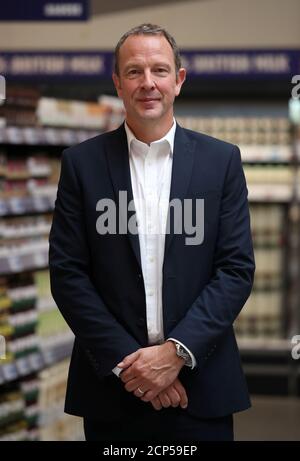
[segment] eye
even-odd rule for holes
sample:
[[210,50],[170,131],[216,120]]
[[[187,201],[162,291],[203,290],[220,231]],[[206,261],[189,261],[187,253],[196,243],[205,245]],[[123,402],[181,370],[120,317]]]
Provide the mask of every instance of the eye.
[[168,72],[169,71],[165,68],[160,67],[155,69],[155,73],[162,74],[167,74]]
[[127,71],[127,75],[130,77],[133,77],[139,74],[141,72],[137,69],[130,69]]

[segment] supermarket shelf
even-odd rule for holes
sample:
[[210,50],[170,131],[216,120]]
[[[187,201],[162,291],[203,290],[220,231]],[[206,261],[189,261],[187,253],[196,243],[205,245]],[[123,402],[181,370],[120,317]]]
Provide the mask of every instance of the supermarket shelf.
[[[10,126],[0,128],[0,143],[4,144],[23,145],[51,145],[55,146],[66,145],[73,145],[95,136],[101,133],[101,131],[64,128],[46,127],[27,127]],[[292,150],[290,146],[270,145],[266,146],[246,145],[239,144],[243,162],[250,163],[287,163],[291,161],[292,154]]]
[[237,341],[239,349],[242,354],[249,353],[257,355],[267,354],[274,355],[278,356],[278,354],[283,354],[285,355],[290,353],[292,347],[291,342],[287,339],[253,339],[246,339],[237,337]]
[[70,357],[73,345],[73,340],[68,339],[68,340],[61,343],[58,343],[51,347],[43,348],[40,350],[27,355],[12,362],[0,365],[0,385],[6,383],[10,382],[39,371],[65,359]]
[[9,126],[0,128],[0,143],[4,144],[23,145],[65,145],[67,146],[76,144],[99,134],[99,131],[91,130],[81,130],[71,129],[40,127],[27,127]]
[[293,192],[292,185],[280,184],[253,184],[249,183],[248,186],[248,196],[250,202],[256,202],[285,203],[290,202],[293,196]]
[[6,275],[13,274],[25,271],[34,270],[48,267],[48,251],[41,251],[34,253],[30,254],[18,255],[7,257],[0,257],[0,275]]
[[63,340],[58,340],[50,346],[41,346],[41,353],[43,360],[44,367],[48,367],[67,358],[71,356],[72,351],[73,347],[74,338],[72,334],[67,333],[63,336]]
[[[243,369],[248,379],[257,386],[265,387],[267,382],[271,380],[273,384],[278,386],[278,389],[282,389],[283,382],[286,394],[292,396],[298,396],[299,390],[298,385],[300,374],[300,360],[293,360],[291,353],[292,347],[290,340],[260,339],[245,340],[237,337],[238,344],[241,354],[243,365]],[[255,387],[253,391],[257,393],[257,387]]]
[[238,144],[241,152],[242,161],[246,163],[267,163],[272,164],[289,163],[292,158],[292,151],[291,146],[279,145],[269,145],[265,146],[259,145],[246,145]]
[[14,215],[19,216],[27,214],[36,213],[45,213],[53,211],[54,207],[54,200],[53,196],[42,196],[40,197],[36,196],[30,196],[26,197],[15,197],[7,199],[0,199],[0,216],[5,216]]
[[[260,364],[244,364],[243,369],[247,376],[255,375],[264,376],[279,376],[286,377],[289,375],[290,371],[290,365],[282,365]],[[296,371],[297,375],[300,376],[300,366]]]

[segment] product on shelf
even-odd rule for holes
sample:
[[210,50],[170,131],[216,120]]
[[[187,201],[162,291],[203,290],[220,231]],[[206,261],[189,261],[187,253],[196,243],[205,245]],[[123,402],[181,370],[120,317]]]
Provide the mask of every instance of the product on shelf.
[[39,383],[37,379],[30,377],[23,378],[19,381],[0,387],[0,441],[22,441],[37,440],[39,436],[38,429],[38,422],[39,406],[38,408]]
[[289,163],[292,158],[290,127],[288,118],[280,116],[274,117],[261,116],[257,117],[226,116],[220,117],[189,117],[177,117],[178,122],[186,127],[238,145],[240,149],[242,158],[245,163],[244,168],[247,181],[249,196],[250,200],[261,200],[287,202],[291,200],[294,192],[293,187],[295,180],[295,170]]
[[[13,110],[21,101],[22,94],[10,95],[3,113],[7,114],[6,127],[0,129],[0,332],[7,342],[6,359],[0,363],[0,441],[5,440],[82,440],[82,421],[63,413],[64,400],[69,357],[72,349],[73,335],[57,308],[51,295],[48,268],[48,239],[60,170],[60,155],[63,147],[80,142],[103,131],[116,128],[124,120],[124,107],[118,98],[103,96],[95,103],[44,98],[29,92],[25,96],[19,118]],[[300,174],[291,162],[292,153],[288,119],[282,116],[219,116],[175,117],[181,125],[235,143],[240,147],[249,193],[251,220],[257,266],[253,292],[234,325],[239,338],[274,340],[286,337],[285,320],[286,282],[283,270],[287,247],[285,232],[286,213],[284,208],[293,196],[296,181],[300,198]],[[15,369],[7,369],[1,369],[15,363]]]
[[60,99],[41,97],[38,102],[37,115],[39,124],[43,126],[66,127],[75,128],[98,129],[102,131],[106,128],[108,115],[107,107],[95,102],[60,100]]
[[101,95],[98,99],[99,104],[106,108],[107,114],[107,119],[106,130],[109,131],[113,130],[117,128],[121,125],[125,118],[125,109],[122,100],[117,97],[111,96]]
[[38,101],[40,94],[37,88],[31,88],[23,86],[17,86],[7,85],[6,92],[6,98],[5,103],[1,106],[0,104],[0,118],[4,120],[6,125],[18,125],[35,126],[37,122],[36,110]]
[[282,205],[278,204],[255,204],[250,207],[251,213],[251,223],[255,254],[256,265],[256,269],[254,285],[252,293],[238,317],[235,323],[235,327],[236,331],[240,337],[251,338],[275,338],[279,339],[283,338],[285,334],[283,321],[284,317],[283,312],[284,293],[285,288],[282,273],[284,265],[284,221],[285,217]]

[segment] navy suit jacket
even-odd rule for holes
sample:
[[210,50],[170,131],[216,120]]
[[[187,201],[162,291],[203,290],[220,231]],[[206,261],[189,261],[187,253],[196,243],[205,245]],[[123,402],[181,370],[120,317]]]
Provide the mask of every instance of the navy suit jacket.
[[[124,389],[124,384],[112,373],[112,369],[127,355],[148,345],[145,292],[141,265],[138,235],[117,233],[101,235],[97,232],[96,223],[99,216],[96,205],[100,199],[108,198],[118,202],[118,191],[127,191],[129,201],[133,199],[126,133],[123,125],[116,130],[98,136],[63,151],[61,171],[50,239],[49,262],[52,294],[60,310],[76,337],[70,365],[65,410],[75,415],[106,420],[111,420],[140,405],[148,405]],[[166,236],[162,286],[164,335],[178,339],[192,351],[197,361],[197,366],[192,370],[184,366],[179,377],[186,389],[189,402],[187,410],[192,415],[208,418],[219,417],[248,408],[250,404],[247,387],[233,330],[233,323],[251,292],[255,267],[250,229],[247,190],[239,149],[233,145],[177,126],[175,137],[170,199],[204,199],[204,239],[201,245],[186,245],[187,233],[174,234],[174,229]]]

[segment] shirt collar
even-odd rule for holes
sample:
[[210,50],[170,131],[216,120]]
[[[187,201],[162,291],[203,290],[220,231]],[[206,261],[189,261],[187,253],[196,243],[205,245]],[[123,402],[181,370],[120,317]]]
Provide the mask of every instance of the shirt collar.
[[[174,117],[173,119],[173,124],[170,130],[160,139],[152,142],[150,145],[158,143],[162,143],[163,141],[167,141],[170,147],[170,154],[172,157],[174,148],[174,143],[176,128],[176,121]],[[128,149],[129,154],[131,151],[131,145],[132,141],[137,141],[142,144],[146,144],[137,139],[125,121],[125,124],[124,124],[127,137]]]

